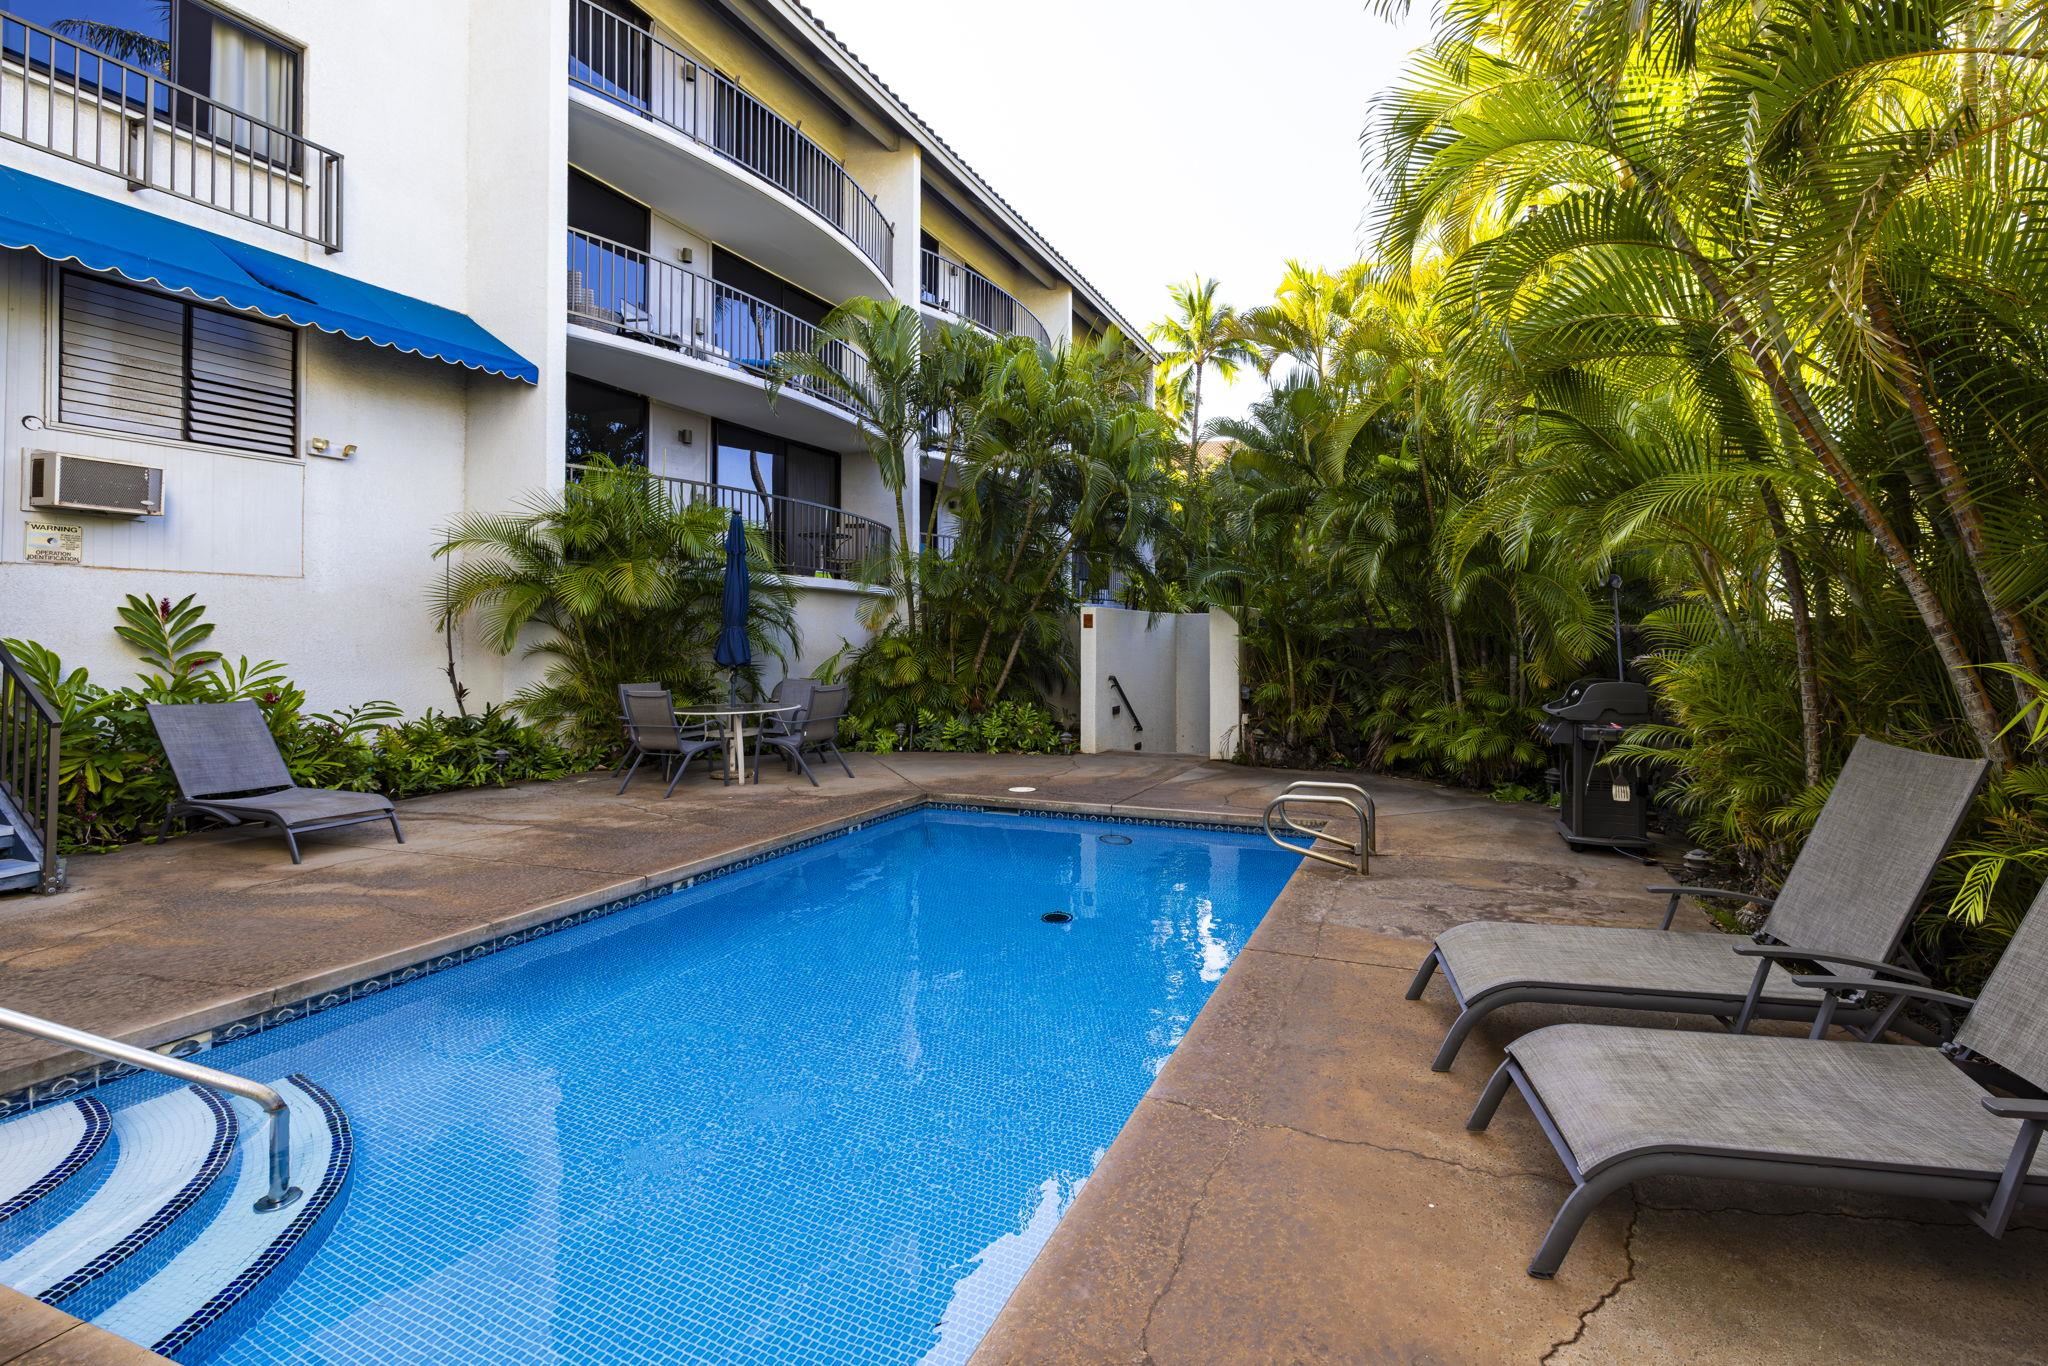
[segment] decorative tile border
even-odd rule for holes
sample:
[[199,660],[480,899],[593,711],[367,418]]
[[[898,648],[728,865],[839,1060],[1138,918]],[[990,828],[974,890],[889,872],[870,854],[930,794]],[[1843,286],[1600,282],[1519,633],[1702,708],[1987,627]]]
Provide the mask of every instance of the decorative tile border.
[[[1256,833],[1259,825],[1068,810],[1058,808],[929,799],[796,838],[662,884],[352,983],[318,993],[177,1040],[156,1050],[174,1057],[187,1057],[432,975],[747,870],[818,845],[930,811],[969,812],[1237,834]],[[139,1069],[123,1063],[105,1062],[0,1095],[0,1122],[134,1075]]]

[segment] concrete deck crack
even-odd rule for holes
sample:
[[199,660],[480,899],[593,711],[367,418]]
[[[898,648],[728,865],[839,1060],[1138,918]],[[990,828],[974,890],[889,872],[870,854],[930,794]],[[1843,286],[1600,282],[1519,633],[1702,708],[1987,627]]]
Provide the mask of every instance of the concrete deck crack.
[[1159,1308],[1170,1294],[1180,1274],[1194,1226],[1208,1199],[1211,1185],[1230,1160],[1239,1145],[1240,1137],[1234,1134],[1203,1181],[1183,1223],[1166,1279],[1150,1304],[1140,1333],[1139,1360],[1151,1364],[1150,1334]]
[[1333,1145],[1358,1147],[1389,1154],[1406,1156],[1489,1178],[1522,1177],[1559,1185],[1567,1184],[1556,1173],[1516,1169],[1498,1170],[1475,1166],[1444,1156],[1358,1138],[1344,1138],[1282,1123],[1226,1115],[1192,1103],[1169,1097],[1150,1097],[1162,1103],[1175,1106],[1220,1122],[1238,1126],[1288,1133]]
[[1633,1243],[1637,1230],[1641,1206],[1637,1206],[1632,1212],[1622,1240],[1625,1262],[1624,1274],[1590,1306],[1579,1314],[1576,1329],[1569,1338],[1556,1341],[1539,1359],[1539,1363],[1549,1363],[1563,1350],[1578,1343],[1584,1336],[1593,1317],[1616,1297],[1636,1276],[1636,1264]]

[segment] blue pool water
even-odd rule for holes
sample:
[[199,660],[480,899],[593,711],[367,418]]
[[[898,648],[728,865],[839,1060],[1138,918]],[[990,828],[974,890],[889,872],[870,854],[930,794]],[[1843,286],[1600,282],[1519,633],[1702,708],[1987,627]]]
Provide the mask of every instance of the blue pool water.
[[[333,1093],[355,1125],[357,1164],[346,1208],[315,1258],[220,1359],[226,1362],[903,1362],[964,1360],[1298,862],[1254,835],[1001,814],[923,810],[219,1049],[206,1061],[264,1079],[302,1071]],[[152,1084],[133,1081],[104,1093],[113,1105]]]

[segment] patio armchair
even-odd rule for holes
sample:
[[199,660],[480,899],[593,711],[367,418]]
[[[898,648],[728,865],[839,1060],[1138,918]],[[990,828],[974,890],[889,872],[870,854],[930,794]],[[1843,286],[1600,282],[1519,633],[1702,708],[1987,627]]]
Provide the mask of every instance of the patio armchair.
[[[1942,1048],[1819,1038],[1828,1022],[1817,1019],[1809,1037],[1710,1034],[1587,1024],[1557,1024],[1517,1039],[1486,1088],[1466,1127],[1485,1130],[1510,1084],[1525,1096],[1574,1184],[1527,1270],[1537,1278],[1554,1275],[1590,1212],[1611,1193],[1644,1178],[1671,1174],[1951,1200],[1995,1238],[2023,1206],[2048,1200],[2048,1162],[2037,1157],[2048,1101],[1997,1096],[1975,1083]],[[1794,979],[1832,999],[1850,992],[1888,995],[1887,1020],[1907,1001],[1924,1001],[1969,1010],[1950,1047],[1989,1060],[2037,1092],[2048,1087],[2048,890],[2044,887],[1974,1002],[1920,984],[1829,975]]]
[[[722,753],[726,742],[723,734],[704,724],[684,725],[678,721],[670,692],[662,686],[622,684],[618,688],[622,720],[627,736],[629,762],[618,792],[623,795],[643,761],[656,757],[670,774],[664,800],[671,795],[692,760],[705,753]],[[722,781],[729,783],[721,768]]]
[[756,735],[754,779],[758,784],[764,748],[771,747],[779,751],[817,787],[818,782],[805,758],[806,754],[831,754],[850,778],[854,776],[836,742],[839,723],[846,711],[849,689],[847,685],[812,685],[804,708],[787,716],[766,715]]
[[[1811,1019],[1828,995],[1787,972],[1785,963],[1811,963],[1909,982],[1927,981],[1911,964],[1895,961],[1904,931],[1984,777],[1986,763],[1915,752],[1859,738],[1776,899],[1703,887],[1653,886],[1646,890],[1669,897],[1661,930],[1489,922],[1461,923],[1437,937],[1406,994],[1417,1000],[1439,967],[1460,1009],[1431,1064],[1434,1071],[1447,1071],[1469,1033],[1492,1010],[1515,1003],[1559,1004],[1715,1016],[1741,1034],[1757,1017]],[[1769,911],[1762,928],[1749,940],[1715,932],[1675,932],[1670,929],[1681,896],[1749,902]],[[1843,1022],[1868,1024],[1871,1016],[1858,1005]]]
[[303,862],[297,837],[313,832],[387,820],[399,844],[405,840],[391,801],[380,794],[300,787],[292,777],[260,708],[252,700],[224,703],[148,704],[149,716],[169,762],[178,795],[168,808],[159,833],[166,838],[174,823],[202,815],[230,826],[247,824],[272,827],[285,839],[293,864]]

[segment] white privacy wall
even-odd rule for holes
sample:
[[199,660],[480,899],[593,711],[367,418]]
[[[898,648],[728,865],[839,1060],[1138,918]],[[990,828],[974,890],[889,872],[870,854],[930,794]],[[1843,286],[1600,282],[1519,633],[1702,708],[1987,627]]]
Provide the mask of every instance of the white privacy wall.
[[[1085,753],[1141,750],[1228,759],[1237,747],[1239,681],[1237,625],[1223,612],[1157,615],[1115,607],[1092,606],[1081,609],[1079,637],[1080,749]],[[1110,683],[1111,677],[1121,685],[1122,695]]]

